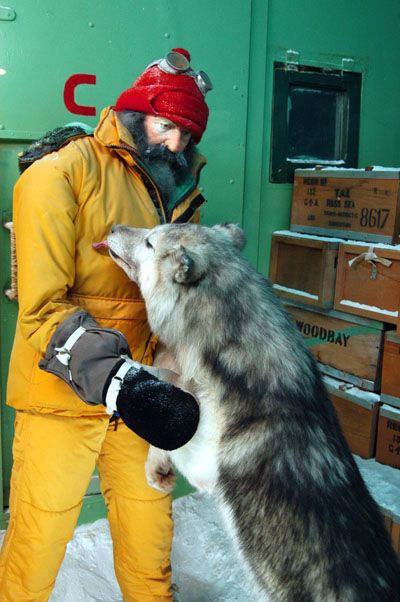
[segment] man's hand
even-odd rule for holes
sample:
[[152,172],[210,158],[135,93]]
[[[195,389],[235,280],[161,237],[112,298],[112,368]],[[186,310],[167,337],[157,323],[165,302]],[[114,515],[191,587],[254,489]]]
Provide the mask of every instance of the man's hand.
[[193,396],[172,384],[161,379],[166,378],[175,382],[178,375],[168,370],[148,367],[132,360],[126,339],[119,331],[100,327],[90,315],[83,311],[78,311],[62,323],[55,332],[48,346],[45,358],[38,363],[42,369],[54,374],[66,382],[82,400],[91,405],[105,404],[108,413],[113,414],[116,410],[130,429],[153,445],[162,449],[172,450],[182,446],[190,440],[196,431],[199,420],[199,407]]

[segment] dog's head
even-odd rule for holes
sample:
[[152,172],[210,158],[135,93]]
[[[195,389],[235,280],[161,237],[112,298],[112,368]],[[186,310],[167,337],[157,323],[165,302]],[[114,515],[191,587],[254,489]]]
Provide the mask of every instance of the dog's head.
[[230,251],[236,252],[244,247],[245,237],[243,230],[234,224],[221,224],[210,228],[194,224],[166,224],[151,229],[133,228],[122,225],[115,225],[107,239],[110,255],[114,260],[127,274],[129,278],[137,283],[145,296],[148,289],[153,287],[161,280],[177,285],[187,285],[194,284],[203,278],[212,265],[213,261]]

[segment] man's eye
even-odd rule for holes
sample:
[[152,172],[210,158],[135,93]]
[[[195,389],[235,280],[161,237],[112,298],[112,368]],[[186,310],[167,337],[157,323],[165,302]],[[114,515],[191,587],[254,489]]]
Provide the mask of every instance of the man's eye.
[[159,133],[161,133],[165,132],[170,129],[170,124],[161,122],[159,123],[157,123],[156,126],[155,126]]
[[148,239],[146,239],[145,242],[147,248],[149,248],[153,249],[153,247],[151,243],[150,243]]

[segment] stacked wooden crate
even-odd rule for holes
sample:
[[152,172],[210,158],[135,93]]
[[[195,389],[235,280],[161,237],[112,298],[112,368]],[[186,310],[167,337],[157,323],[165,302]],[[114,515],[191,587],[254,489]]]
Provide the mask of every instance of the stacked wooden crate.
[[345,241],[334,238],[320,237],[287,231],[273,233],[271,253],[270,278],[276,291],[284,300],[287,309],[291,314],[307,345],[314,355],[325,378],[329,394],[337,410],[345,434],[352,451],[365,458],[374,457],[378,414],[382,354],[385,326],[383,322],[362,317],[335,310],[334,305],[336,275],[339,246]]
[[336,408],[351,449],[364,458],[376,457],[378,461],[400,468],[400,328],[399,324],[400,292],[400,169],[369,168],[361,170],[315,168],[295,171],[290,231],[274,232],[272,241],[270,275],[276,291],[283,299],[327,379],[328,392]]
[[[280,295],[317,360],[331,399],[334,404],[351,450],[363,458],[374,458],[381,463],[400,469],[400,178],[400,168],[324,169],[318,168],[295,171],[290,230],[273,233],[270,268],[270,277],[276,293]],[[400,503],[399,514],[386,513],[386,519],[396,548],[400,553]]]

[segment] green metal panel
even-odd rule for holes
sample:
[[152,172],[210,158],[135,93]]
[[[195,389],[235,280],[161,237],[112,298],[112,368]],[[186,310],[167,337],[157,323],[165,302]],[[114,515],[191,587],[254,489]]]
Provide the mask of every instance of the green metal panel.
[[[194,67],[204,69],[211,77],[216,88],[207,96],[211,112],[208,129],[201,144],[201,150],[208,156],[209,165],[204,173],[203,186],[209,202],[204,212],[206,221],[224,220],[241,221],[243,209],[243,171],[245,147],[251,0],[232,1],[228,0],[205,0],[201,2],[182,0],[157,0],[137,2],[130,0],[103,1],[95,0],[59,2],[55,0],[15,0],[10,3],[17,17],[11,21],[0,21],[0,68],[6,69],[6,74],[0,77],[0,137],[7,139],[35,138],[44,131],[76,119],[95,125],[101,108],[114,103],[119,93],[126,88],[152,59],[162,56],[174,46],[188,47],[192,55]],[[96,75],[96,85],[81,85],[76,88],[76,103],[96,107],[97,117],[73,115],[64,107],[63,92],[66,80],[75,73]],[[221,199],[230,199],[222,211]]]
[[252,0],[249,67],[249,86],[247,112],[247,122],[245,146],[246,150],[244,191],[243,218],[242,224],[247,234],[247,243],[245,249],[245,255],[255,266],[257,265],[260,242],[260,231],[259,227],[263,181],[265,177],[265,157],[268,132],[268,116],[265,110],[266,86],[266,74],[268,10],[269,0]]

